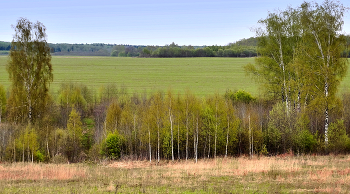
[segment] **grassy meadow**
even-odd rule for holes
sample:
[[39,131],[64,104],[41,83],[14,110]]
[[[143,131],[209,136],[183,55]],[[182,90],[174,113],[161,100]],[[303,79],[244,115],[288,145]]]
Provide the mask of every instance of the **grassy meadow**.
[[[165,91],[171,89],[175,92],[183,93],[188,89],[197,95],[203,96],[208,94],[223,93],[228,89],[234,90],[237,89],[243,89],[254,94],[258,93],[257,85],[250,77],[246,76],[242,67],[246,64],[255,62],[253,58],[132,58],[110,57],[82,57],[54,56],[52,59],[54,77],[54,81],[51,85],[51,89],[56,92],[61,82],[67,82],[82,83],[91,87],[96,90],[102,85],[110,83],[116,83],[118,87],[123,86],[127,88],[129,93],[161,90]],[[7,56],[0,56],[0,83],[7,88],[10,84],[5,66],[6,66]]]
[[[217,92],[222,94],[228,89],[234,90],[243,89],[255,95],[260,94],[258,85],[250,76],[246,76],[243,66],[249,63],[254,63],[254,58],[219,58],[215,57],[211,58],[155,58],[89,57],[53,56],[52,61],[54,72],[54,81],[51,85],[51,90],[56,92],[62,82],[67,82],[82,83],[92,88],[97,91],[101,85],[112,83],[116,83],[118,87],[123,86],[127,88],[129,93],[138,92],[149,92],[159,90],[165,91],[171,89],[177,93],[183,93],[188,89],[197,95],[202,96],[213,94]],[[7,56],[0,56],[0,83],[7,88],[10,84],[6,68]],[[343,81],[341,85],[340,91],[350,87],[350,71],[348,71],[348,75]]]
[[293,157],[287,154],[282,156],[270,157],[257,157],[250,159],[244,157],[234,158],[202,159],[197,164],[192,161],[161,161],[157,167],[154,162],[144,161],[112,161],[95,164],[56,164],[6,163],[0,164],[0,189],[2,193],[348,193],[350,189],[350,155],[306,156]]

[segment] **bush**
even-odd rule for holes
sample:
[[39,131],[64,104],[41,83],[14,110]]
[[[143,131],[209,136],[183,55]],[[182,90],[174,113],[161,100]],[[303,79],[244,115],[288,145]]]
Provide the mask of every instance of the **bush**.
[[350,138],[347,136],[343,120],[338,120],[335,122],[330,124],[328,134],[328,139],[329,139],[328,143],[328,147],[329,151],[336,153],[344,153],[350,150]]
[[119,52],[118,55],[118,57],[126,57],[128,55],[123,51],[124,52]]
[[35,153],[35,157],[37,161],[42,162],[46,159],[45,158],[44,154],[42,154],[39,150]]
[[268,152],[265,144],[264,143],[259,153],[261,155],[267,156],[268,154]]
[[116,57],[118,57],[118,52],[119,51],[115,50],[111,53],[111,56]]
[[248,104],[256,100],[251,94],[243,90],[238,90],[240,91],[233,92],[229,90],[225,92],[225,98],[230,99],[235,103],[239,102]]
[[112,134],[109,134],[103,143],[102,146],[101,150],[101,154],[111,159],[116,159],[120,158],[122,137],[118,134],[114,133],[110,133]]
[[314,135],[311,134],[309,130],[305,129],[303,131],[302,129],[299,133],[298,132],[294,138],[294,143],[295,147],[294,151],[303,153],[307,154],[308,153],[314,152],[317,145],[317,140]]

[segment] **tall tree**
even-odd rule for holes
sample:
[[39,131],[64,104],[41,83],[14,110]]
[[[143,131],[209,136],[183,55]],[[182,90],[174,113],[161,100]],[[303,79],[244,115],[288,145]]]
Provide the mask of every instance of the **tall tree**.
[[198,149],[199,135],[199,131],[200,125],[199,127],[200,122],[201,112],[201,104],[199,99],[195,97],[193,97],[192,113],[193,121],[193,128],[196,128],[192,131],[194,131],[194,155],[196,163],[197,163],[198,159]]
[[300,21],[302,28],[302,39],[296,59],[296,68],[299,73],[298,74],[302,76],[301,80],[303,83],[304,94],[306,101],[318,107],[322,107],[324,114],[324,125],[325,143],[328,144],[329,108],[334,105],[336,92],[340,82],[346,74],[347,68],[347,59],[341,58],[342,51],[343,51],[346,44],[346,39],[341,33],[344,22],[343,19],[344,14],[347,9],[340,3],[327,0],[321,5],[314,3],[302,3],[300,10]]
[[186,129],[186,160],[188,159],[189,155],[189,148],[188,150],[189,144],[189,139],[190,121],[191,115],[193,108],[193,106],[195,98],[193,94],[189,91],[186,91],[184,99],[184,118],[185,118],[184,122]]
[[259,23],[264,26],[255,30],[258,38],[258,52],[260,56],[256,60],[256,65],[249,64],[245,68],[247,72],[252,73],[263,83],[267,92],[275,98],[279,99],[285,103],[287,114],[290,106],[290,102],[291,98],[289,94],[293,93],[292,89],[290,85],[295,76],[291,65],[293,61],[293,57],[300,38],[300,33],[298,20],[296,11],[290,7],[287,10],[274,13],[269,13],[266,19],[259,20]]
[[115,99],[109,106],[107,110],[105,125],[106,125],[106,134],[110,133],[114,133],[116,129],[117,130],[121,130],[117,128],[120,127],[121,123],[120,125],[122,110],[119,105],[117,101]]
[[169,118],[171,134],[171,149],[172,157],[172,161],[174,161],[174,153],[173,136],[173,131],[174,115],[174,104],[175,104],[173,95],[171,90],[168,90],[167,99],[167,105]]
[[151,104],[150,109],[150,114],[152,115],[152,119],[153,123],[155,123],[157,130],[157,161],[159,164],[160,158],[160,129],[161,129],[163,125],[164,109],[164,105],[163,96],[161,92],[158,92],[152,96]]
[[67,124],[67,128],[69,136],[70,141],[69,144],[71,155],[71,161],[76,161],[81,147],[81,138],[83,129],[82,128],[82,124],[80,116],[78,112],[73,108],[69,116],[69,119]]
[[12,82],[11,88],[12,92],[9,101],[9,105],[12,114],[10,120],[18,121],[16,118],[20,117],[22,112],[26,112],[27,121],[32,122],[42,114],[47,99],[49,83],[52,82],[53,78],[51,61],[50,48],[46,40],[46,27],[40,22],[33,23],[24,18],[20,18],[14,28],[15,30],[15,34],[11,44],[11,47],[7,69],[10,79]]

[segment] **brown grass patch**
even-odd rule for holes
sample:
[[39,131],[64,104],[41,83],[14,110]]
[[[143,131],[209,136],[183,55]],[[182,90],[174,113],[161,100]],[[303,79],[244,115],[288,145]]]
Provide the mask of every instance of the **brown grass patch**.
[[[350,189],[350,164],[348,155],[338,156],[305,156],[293,157],[289,156],[283,157],[255,157],[251,159],[247,157],[207,159],[200,159],[197,164],[194,160],[170,161],[163,160],[159,163],[146,161],[133,161],[129,160],[117,161],[107,161],[97,164],[34,164],[30,163],[0,164],[0,189],[2,183],[13,186],[13,191],[17,192],[16,188],[23,185],[21,181],[10,181],[14,180],[39,180],[34,182],[29,181],[27,186],[35,188],[41,184],[44,190],[47,184],[62,184],[58,188],[64,187],[63,193],[69,192],[73,186],[80,193],[85,193],[93,189],[99,192],[144,193],[165,193],[165,188],[168,193],[196,192],[211,193],[242,193],[260,191],[264,193],[286,193],[290,192],[299,193],[319,192],[324,193],[347,193]],[[62,181],[47,181],[45,180],[64,180]],[[66,184],[69,179],[75,179]]]
[[118,161],[107,165],[108,167],[119,168],[131,169],[136,168],[145,168],[151,166],[151,163],[148,161]]
[[15,163],[11,164],[7,164],[0,167],[0,180],[66,180],[83,177],[86,177],[86,170],[82,167],[70,165],[41,164],[31,163]]

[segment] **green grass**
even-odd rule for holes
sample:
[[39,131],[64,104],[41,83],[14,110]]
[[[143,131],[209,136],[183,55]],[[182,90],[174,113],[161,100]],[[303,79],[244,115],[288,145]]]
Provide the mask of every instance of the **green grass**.
[[[246,76],[242,66],[248,63],[254,62],[254,58],[245,58],[247,59],[235,58],[126,58],[104,57],[53,57],[52,60],[54,77],[54,81],[51,88],[56,92],[62,82],[71,82],[82,83],[92,87],[97,90],[102,85],[110,83],[116,83],[118,87],[125,86],[130,93],[135,92],[152,91],[161,90],[165,91],[171,89],[175,92],[183,93],[187,89],[191,90],[194,94],[203,96],[217,92],[222,94],[228,89],[242,89],[255,94],[257,93],[257,86],[255,82]],[[3,56],[0,59],[0,82],[7,88],[10,84],[5,66],[7,57]]]
[[[54,81],[51,85],[51,91],[57,91],[61,83],[68,82],[81,83],[91,87],[97,91],[100,86],[111,83],[115,83],[119,87],[123,86],[127,88],[129,93],[146,91],[149,92],[160,90],[164,91],[171,89],[176,93],[183,93],[188,89],[197,95],[202,96],[213,94],[217,92],[222,94],[228,89],[235,90],[242,89],[255,95],[259,95],[260,91],[257,83],[250,77],[244,73],[243,66],[249,63],[254,63],[254,58],[128,58],[106,57],[62,57],[54,56],[52,61],[54,72]],[[6,66],[7,56],[0,56],[0,83],[8,88],[10,84],[5,66]],[[342,91],[346,88],[350,88],[350,73],[348,70],[348,75],[341,84],[340,91]]]

